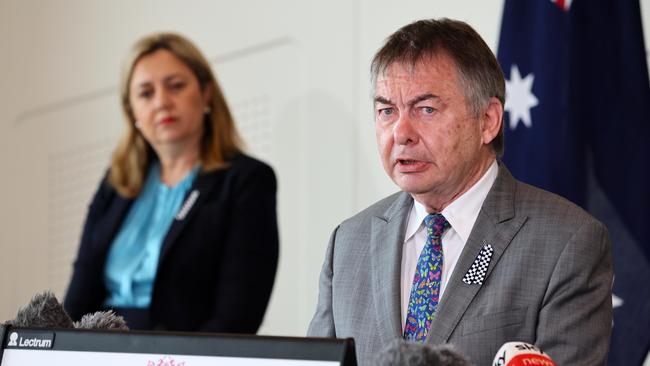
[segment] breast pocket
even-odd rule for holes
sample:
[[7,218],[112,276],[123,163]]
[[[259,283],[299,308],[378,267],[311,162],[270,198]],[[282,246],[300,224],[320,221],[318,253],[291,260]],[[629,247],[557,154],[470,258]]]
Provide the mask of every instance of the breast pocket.
[[463,319],[460,331],[461,336],[465,336],[478,333],[490,332],[497,336],[517,336],[525,320],[527,308],[519,308],[495,313],[485,314]]

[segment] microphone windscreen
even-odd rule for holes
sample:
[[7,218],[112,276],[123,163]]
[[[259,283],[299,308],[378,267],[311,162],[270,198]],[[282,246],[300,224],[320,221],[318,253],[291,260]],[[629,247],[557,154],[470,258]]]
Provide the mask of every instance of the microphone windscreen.
[[35,295],[27,305],[19,310],[15,318],[6,322],[7,325],[18,327],[47,328],[74,328],[73,322],[53,293],[48,291]]
[[451,345],[447,344],[443,345],[432,345],[406,341],[398,339],[391,343],[383,351],[378,354],[375,364],[379,366],[402,366],[406,365],[411,366],[471,366],[471,363]]
[[536,346],[523,342],[507,342],[498,350],[493,361],[493,366],[521,366],[526,365],[551,366],[555,366],[554,361],[549,356]]
[[116,330],[129,330],[129,329],[123,317],[116,314],[113,311],[109,310],[107,311],[100,311],[90,314],[84,315],[79,321],[74,323],[75,328],[82,329],[93,329]]

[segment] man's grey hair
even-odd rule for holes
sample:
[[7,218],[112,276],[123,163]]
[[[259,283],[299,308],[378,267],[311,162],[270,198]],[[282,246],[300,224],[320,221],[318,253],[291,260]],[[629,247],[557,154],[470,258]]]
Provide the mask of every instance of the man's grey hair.
[[[504,106],[505,102],[505,80],[500,66],[495,56],[485,42],[475,30],[465,22],[443,18],[437,19],[420,20],[402,27],[388,37],[384,45],[375,55],[371,64],[371,73],[372,83],[374,89],[378,77],[386,72],[391,65],[399,63],[413,68],[419,63],[441,55],[446,55],[453,61],[457,69],[458,81],[464,93],[470,113],[477,118],[483,113],[491,98],[496,97]],[[492,142],[492,148],[498,156],[502,156],[504,147],[503,124],[502,129]]]

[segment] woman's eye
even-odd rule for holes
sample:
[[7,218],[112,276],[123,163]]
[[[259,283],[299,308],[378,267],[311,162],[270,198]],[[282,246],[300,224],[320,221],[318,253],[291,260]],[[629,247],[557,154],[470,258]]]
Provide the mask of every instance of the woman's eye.
[[185,87],[186,84],[183,82],[176,82],[171,84],[171,89],[176,91],[181,90]]
[[140,98],[148,99],[152,97],[153,95],[153,91],[149,90],[144,90],[140,92],[139,95]]

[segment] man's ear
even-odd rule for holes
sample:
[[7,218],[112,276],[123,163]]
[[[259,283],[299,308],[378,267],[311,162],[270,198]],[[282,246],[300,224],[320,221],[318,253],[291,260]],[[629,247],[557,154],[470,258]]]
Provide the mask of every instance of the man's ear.
[[489,101],[487,106],[483,114],[480,119],[481,129],[482,143],[486,145],[490,144],[496,137],[502,129],[503,117],[503,106],[499,99],[492,97]]

